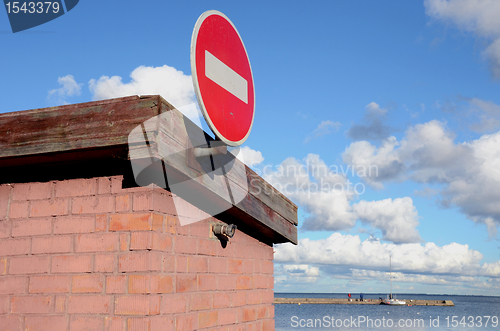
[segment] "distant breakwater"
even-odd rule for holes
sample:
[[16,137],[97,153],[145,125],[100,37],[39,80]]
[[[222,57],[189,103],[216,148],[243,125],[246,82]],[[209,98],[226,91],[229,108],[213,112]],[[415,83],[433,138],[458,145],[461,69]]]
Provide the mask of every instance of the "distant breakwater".
[[[366,299],[362,301],[358,299],[350,299],[328,298],[275,298],[274,301],[275,304],[341,304],[368,305],[378,305],[382,303],[382,299]],[[417,306],[454,306],[454,303],[450,300],[421,300],[401,299],[397,300],[405,301],[408,306],[416,305]]]

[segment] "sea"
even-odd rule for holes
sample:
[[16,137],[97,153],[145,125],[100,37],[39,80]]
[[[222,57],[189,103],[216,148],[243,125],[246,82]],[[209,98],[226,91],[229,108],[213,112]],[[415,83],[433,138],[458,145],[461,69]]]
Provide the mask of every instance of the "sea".
[[[395,299],[432,300],[452,300],[455,306],[401,306],[367,305],[315,304],[275,304],[275,331],[316,330],[452,330],[500,330],[500,296],[480,296],[409,294],[395,294]],[[275,293],[275,298],[347,298],[347,293]],[[385,299],[388,294],[364,293],[364,300],[372,299],[377,300],[381,297]],[[351,293],[353,299],[359,299],[359,293]]]

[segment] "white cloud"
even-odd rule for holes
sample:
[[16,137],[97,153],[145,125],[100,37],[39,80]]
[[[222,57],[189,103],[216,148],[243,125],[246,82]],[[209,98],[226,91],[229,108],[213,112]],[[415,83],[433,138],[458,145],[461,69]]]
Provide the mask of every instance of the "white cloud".
[[460,29],[474,33],[479,37],[491,40],[491,44],[484,50],[484,54],[489,59],[493,75],[500,78],[500,20],[497,18],[500,17],[500,2],[496,0],[424,0],[427,15],[435,19],[454,24]]
[[382,231],[383,236],[383,240],[391,241],[397,243],[412,243],[419,242],[421,238],[416,228],[419,224],[418,219],[418,214],[411,198],[405,196],[404,198],[388,199],[376,201],[361,201],[353,206],[353,210],[356,215],[361,221],[369,224]]
[[442,246],[431,243],[420,244],[412,243],[399,245],[372,240],[361,241],[359,236],[334,233],[327,238],[318,240],[300,239],[298,245],[284,244],[275,246],[275,262],[285,264],[310,265],[315,266],[326,272],[337,272],[343,268],[346,273],[351,273],[351,269],[378,271],[387,271],[389,266],[389,256],[392,255],[392,267],[394,271],[406,274],[429,275],[443,275],[481,277],[497,277],[500,273],[500,261],[480,264],[483,256],[480,252],[470,249],[468,245],[453,243]]
[[345,174],[350,169],[343,169],[333,166],[327,166],[318,155],[310,154],[302,161],[292,158],[288,158],[272,171],[265,168],[263,176],[267,181],[295,202],[308,214],[303,223],[303,229],[317,231],[321,230],[336,231],[352,229],[358,220],[382,232],[383,239],[399,243],[420,241],[420,237],[416,228],[418,224],[418,215],[411,198],[388,199],[379,201],[361,201],[357,203],[352,203],[365,189],[362,183],[354,185],[347,178]]
[[252,167],[261,163],[264,161],[264,157],[263,157],[261,152],[252,149],[248,146],[244,146],[239,149],[239,151],[236,156],[238,159],[250,167]]
[[315,267],[304,264],[284,264],[282,265],[278,265],[275,271],[275,278],[277,283],[297,283],[301,284],[306,283],[313,283],[317,281],[320,277],[320,272],[318,267]]
[[498,202],[500,198],[500,132],[489,135],[484,135],[478,139],[471,142],[454,143],[454,134],[446,129],[443,123],[434,120],[427,123],[416,125],[408,129],[404,138],[399,142],[393,137],[385,141],[381,146],[377,147],[366,141],[354,142],[343,153],[344,162],[356,168],[366,168],[374,165],[378,170],[378,175],[375,171],[364,176],[365,181],[377,188],[382,187],[384,181],[397,180],[403,181],[410,179],[419,183],[439,183],[443,185],[441,192],[443,205],[448,206],[455,205],[473,221],[486,224],[491,237],[496,235],[496,228],[500,223],[500,206]]
[[118,76],[102,76],[97,80],[92,78],[89,82],[89,87],[94,100],[113,98],[135,95],[154,95],[159,94],[166,100],[173,105],[191,119],[196,119],[199,115],[197,109],[192,80],[190,75],[186,75],[181,71],[167,65],[159,67],[140,66],[133,70],[130,75],[131,80],[127,83],[122,82],[122,77]]
[[84,84],[78,84],[75,80],[73,75],[67,75],[63,77],[58,77],[58,83],[62,86],[57,89],[50,90],[48,94],[48,99],[58,105],[64,104],[68,104],[65,98],[71,96],[80,95],[81,91],[81,86]]
[[330,134],[334,132],[337,132],[342,123],[338,122],[335,122],[328,120],[324,121],[322,121],[314,131],[308,135],[304,141],[305,144],[309,143],[310,141],[320,137],[326,135]]

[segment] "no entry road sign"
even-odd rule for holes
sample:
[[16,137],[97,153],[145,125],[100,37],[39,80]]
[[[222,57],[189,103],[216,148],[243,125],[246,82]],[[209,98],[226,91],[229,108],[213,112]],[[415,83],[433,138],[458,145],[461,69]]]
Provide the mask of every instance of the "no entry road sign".
[[252,127],[255,109],[254,85],[251,68],[247,53],[241,37],[232,22],[221,12],[211,10],[202,14],[196,22],[191,41],[191,62],[192,76],[196,95],[205,120],[218,139],[231,146],[239,146],[247,139]]

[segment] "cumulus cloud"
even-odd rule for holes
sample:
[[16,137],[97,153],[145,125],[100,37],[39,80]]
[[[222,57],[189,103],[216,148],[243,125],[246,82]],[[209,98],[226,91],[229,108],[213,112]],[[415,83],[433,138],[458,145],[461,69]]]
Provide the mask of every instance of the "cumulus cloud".
[[347,132],[347,135],[354,140],[378,140],[383,139],[388,137],[393,128],[384,124],[383,121],[389,109],[381,108],[376,102],[371,102],[365,107],[365,111],[364,116],[362,121],[366,124],[353,125]]
[[489,60],[493,76],[500,77],[500,20],[497,18],[500,17],[500,2],[496,0],[424,0],[427,15],[437,20],[456,25],[460,29],[471,32],[481,38],[485,38],[491,42],[485,49],[483,53]]
[[376,166],[378,174],[372,172],[363,177],[366,182],[378,188],[383,187],[383,182],[393,180],[412,180],[419,183],[433,183],[442,184],[441,193],[443,206],[458,206],[463,213],[473,221],[486,224],[491,236],[496,235],[496,228],[500,223],[500,207],[497,202],[500,198],[500,132],[489,135],[484,135],[478,139],[470,142],[454,143],[454,134],[445,128],[444,123],[435,120],[422,124],[418,124],[408,129],[404,138],[399,143],[393,136],[377,147],[366,141],[352,143],[343,153],[344,162],[356,168],[365,168],[369,166]]
[[304,264],[284,264],[282,265],[278,265],[275,271],[275,282],[280,283],[296,283],[300,284],[309,283],[313,283],[317,281],[320,276],[320,272],[318,267],[311,266]]
[[324,121],[322,121],[314,131],[308,135],[304,141],[305,144],[309,143],[310,141],[320,137],[326,135],[330,134],[334,132],[337,132],[342,123],[338,122],[335,122],[328,120]]
[[67,75],[63,77],[58,77],[58,82],[61,87],[57,89],[53,89],[49,91],[48,95],[48,99],[52,102],[58,105],[64,104],[68,104],[65,98],[81,94],[81,86],[84,85],[76,82],[73,75]]
[[113,98],[135,95],[153,95],[158,94],[181,111],[191,119],[195,119],[199,117],[199,113],[197,110],[195,97],[192,80],[190,75],[186,75],[181,71],[167,65],[159,67],[140,66],[133,70],[130,75],[131,81],[124,83],[121,76],[102,76],[98,79],[91,79],[89,82],[89,87],[94,100]]
[[394,271],[406,274],[466,276],[475,277],[497,277],[500,273],[500,261],[489,263],[480,263],[483,257],[480,252],[470,249],[468,245],[453,243],[442,246],[431,243],[422,244],[418,243],[399,244],[385,243],[374,240],[361,240],[359,236],[334,233],[325,239],[313,240],[307,238],[299,240],[299,244],[295,246],[290,244],[277,245],[275,249],[275,262],[285,264],[292,264],[314,266],[325,272],[336,272],[343,269],[345,273],[351,273],[352,269],[358,270],[387,271],[389,262],[389,256],[392,256],[392,267]]
[[248,146],[245,146],[240,148],[238,153],[236,156],[239,160],[243,162],[250,167],[252,167],[261,163],[264,161],[264,157],[263,157],[261,152],[252,149]]
[[296,203],[308,214],[305,218],[302,226],[304,230],[317,231],[323,230],[334,231],[349,230],[355,226],[358,220],[374,229],[380,230],[382,234],[382,239],[398,243],[417,242],[421,240],[416,228],[418,224],[418,214],[410,197],[377,201],[365,201],[353,202],[365,189],[362,183],[353,184],[347,178],[346,173],[353,173],[353,168],[346,168],[334,166],[328,166],[318,155],[310,154],[303,160],[298,160],[294,158],[288,158],[273,170],[265,169],[263,176],[268,182],[290,198]]

